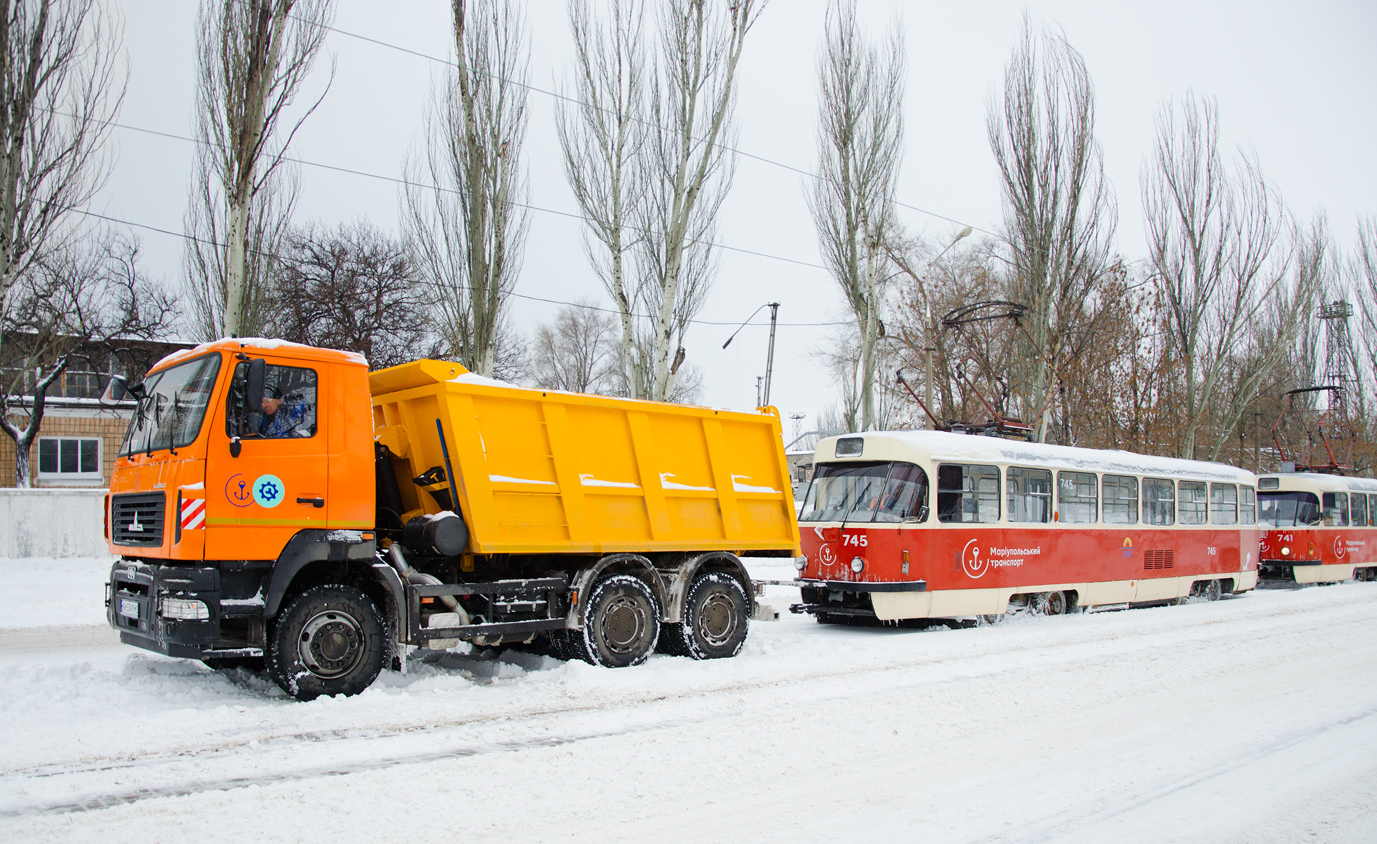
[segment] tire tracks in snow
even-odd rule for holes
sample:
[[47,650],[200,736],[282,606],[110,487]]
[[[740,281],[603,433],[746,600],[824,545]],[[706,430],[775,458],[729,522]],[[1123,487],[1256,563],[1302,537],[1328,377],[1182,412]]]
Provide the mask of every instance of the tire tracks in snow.
[[[0,774],[0,785],[13,796],[0,802],[0,817],[79,813],[148,800],[366,772],[403,764],[422,764],[482,755],[553,747],[741,716],[739,695],[749,696],[748,709],[775,706],[780,695],[817,702],[853,696],[854,682],[869,677],[874,691],[897,691],[1030,670],[1050,665],[1117,659],[1128,654],[1162,647],[1164,635],[1177,647],[1209,646],[1223,637],[1214,632],[1224,623],[1234,643],[1241,625],[1258,627],[1261,638],[1289,638],[1338,623],[1371,619],[1370,610],[1353,602],[1337,620],[1331,612],[1306,624],[1307,610],[1283,605],[1243,619],[1206,617],[1144,635],[1141,623],[1094,630],[1071,626],[1053,631],[1038,619],[1040,641],[994,637],[978,651],[922,656],[836,669],[832,667],[618,700],[502,712],[376,728],[285,732],[250,737],[213,745],[76,764],[34,766]],[[1113,818],[1192,785],[1178,782],[1161,787],[1132,802],[1077,816],[1089,823]],[[1039,841],[1066,829],[1067,817],[1061,812],[1038,823]],[[1200,783],[1248,763],[1242,760],[1203,771]],[[1313,731],[1255,753],[1279,752],[1317,734]],[[1375,715],[1376,710],[1321,728],[1320,732]],[[285,763],[285,756],[312,756],[302,764]],[[285,765],[263,768],[274,757],[282,757]],[[1276,621],[1283,617],[1292,623],[1279,628]],[[992,841],[1023,840],[997,836]]]
[[[1373,720],[1377,718],[1377,707],[1337,718],[1276,740],[1214,765],[1207,766],[1186,777],[1160,778],[1158,784],[1135,792],[1107,807],[1099,797],[1030,821],[1020,830],[992,835],[981,840],[990,844],[1031,844],[1064,839],[1079,832],[1093,831],[1095,827],[1179,796],[1313,742],[1329,738],[1334,733],[1356,727],[1374,728]],[[1112,833],[1103,833],[1101,840],[1113,840]]]

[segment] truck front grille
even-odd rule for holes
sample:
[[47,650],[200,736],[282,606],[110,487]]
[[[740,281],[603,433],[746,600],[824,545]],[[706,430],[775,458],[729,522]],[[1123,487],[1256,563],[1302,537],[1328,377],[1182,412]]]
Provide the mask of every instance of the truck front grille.
[[162,544],[164,535],[165,495],[161,492],[117,495],[111,497],[111,510],[112,542],[123,546],[156,547]]

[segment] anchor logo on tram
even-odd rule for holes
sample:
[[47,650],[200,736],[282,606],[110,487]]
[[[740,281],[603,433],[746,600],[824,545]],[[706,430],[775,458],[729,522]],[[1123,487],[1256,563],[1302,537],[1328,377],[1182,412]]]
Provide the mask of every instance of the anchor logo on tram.
[[961,557],[962,568],[968,576],[974,579],[980,579],[989,569],[989,559],[981,560],[981,552],[976,539],[971,539],[963,549]]

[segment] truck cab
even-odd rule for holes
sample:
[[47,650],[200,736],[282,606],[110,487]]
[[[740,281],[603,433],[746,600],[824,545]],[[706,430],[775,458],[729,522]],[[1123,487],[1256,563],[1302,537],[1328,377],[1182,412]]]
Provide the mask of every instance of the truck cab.
[[217,666],[262,659],[264,615],[276,612],[287,586],[278,563],[284,556],[367,561],[374,557],[372,434],[366,363],[360,355],[275,341],[223,340],[170,356],[154,366],[140,386],[123,388],[139,402],[116,461],[107,501],[106,538],[112,552],[123,557],[112,570],[108,618],[125,642],[169,655],[199,658]]

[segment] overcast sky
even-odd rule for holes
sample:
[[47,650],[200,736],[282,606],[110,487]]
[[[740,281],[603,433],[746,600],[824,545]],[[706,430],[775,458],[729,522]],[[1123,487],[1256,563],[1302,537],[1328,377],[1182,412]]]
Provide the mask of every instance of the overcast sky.
[[[1132,260],[1144,253],[1138,173],[1152,143],[1154,117],[1164,100],[1192,91],[1218,98],[1225,143],[1250,149],[1300,220],[1325,209],[1341,246],[1352,243],[1357,216],[1377,213],[1377,167],[1374,163],[1377,2],[1208,2],[1181,0],[1135,3],[1036,0],[1025,4],[1037,22],[1060,26],[1085,59],[1097,91],[1097,133],[1120,210],[1119,249]],[[836,389],[813,355],[836,330],[819,324],[847,318],[836,284],[819,266],[815,232],[804,202],[805,177],[788,168],[812,169],[815,160],[816,58],[826,11],[825,0],[772,0],[749,35],[742,62],[736,120],[739,150],[786,167],[743,156],[719,223],[720,243],[772,257],[722,250],[719,275],[699,319],[686,336],[687,359],[704,370],[704,403],[742,409],[755,405],[757,375],[764,375],[767,334],[763,315],[723,352],[720,347],[736,325],[765,301],[781,302],[772,397],[792,433],[791,414],[807,414],[807,426],[835,400]],[[860,1],[861,21],[875,37],[895,20],[903,27],[908,53],[905,154],[899,192],[900,212],[904,226],[937,240],[949,238],[965,224],[993,232],[1000,222],[1000,188],[985,132],[985,108],[998,89],[1025,3]],[[335,73],[324,101],[299,132],[290,153],[305,160],[396,179],[406,155],[420,148],[422,115],[433,82],[443,77],[441,63],[352,37],[349,32],[442,60],[449,52],[449,3],[439,0],[341,0],[327,48],[334,56]],[[130,76],[112,179],[94,210],[134,223],[181,233],[191,174],[192,144],[139,131],[192,134],[196,2],[192,0],[122,0]],[[527,155],[533,207],[528,245],[516,293],[547,299],[608,301],[583,254],[581,222],[554,212],[577,211],[563,175],[550,95],[532,91]],[[399,214],[396,183],[304,166],[296,220],[332,224],[363,218],[394,232]],[[549,92],[565,78],[570,48],[563,0],[529,0],[533,85]],[[181,238],[140,229],[149,272],[178,284]],[[524,333],[552,317],[555,305],[517,298],[512,313]],[[330,59],[324,58],[306,87],[312,100],[328,83]]]

